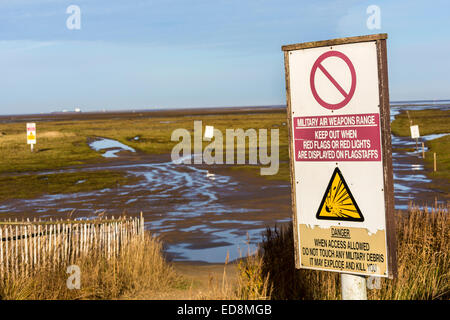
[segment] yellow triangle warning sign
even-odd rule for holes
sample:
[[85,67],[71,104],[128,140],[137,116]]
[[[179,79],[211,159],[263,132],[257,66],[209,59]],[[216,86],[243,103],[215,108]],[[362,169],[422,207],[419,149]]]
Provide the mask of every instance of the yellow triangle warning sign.
[[30,133],[27,137],[28,140],[35,140],[35,135],[32,134],[34,133]]
[[318,210],[316,216],[317,219],[350,221],[364,221],[364,218],[347,184],[346,183],[340,170],[336,167],[333,173]]

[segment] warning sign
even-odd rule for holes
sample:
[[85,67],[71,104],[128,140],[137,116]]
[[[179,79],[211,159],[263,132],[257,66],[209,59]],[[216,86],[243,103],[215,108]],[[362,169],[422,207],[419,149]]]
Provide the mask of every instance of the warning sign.
[[414,126],[410,126],[411,136],[414,139],[418,139],[420,136],[419,130],[419,126],[417,125],[412,125]]
[[354,198],[339,169],[337,167],[332,176],[329,184],[323,198],[318,211],[316,215],[317,219],[339,220],[344,221],[364,221],[364,218]]
[[295,150],[296,161],[381,161],[380,132],[380,125],[379,114],[358,114],[354,115],[327,116],[307,117],[294,117],[294,128]]
[[302,267],[323,270],[376,275],[382,275],[386,274],[386,262],[385,231],[380,230],[373,234],[367,234],[362,228],[334,226],[326,229],[317,227],[311,227],[301,224],[299,230],[300,234],[303,235],[300,243],[301,259]]
[[[311,70],[310,79],[310,84],[313,96],[320,105],[328,109],[338,109],[344,107],[351,99],[355,91],[356,85],[356,74],[355,69],[352,63],[348,57],[341,52],[337,51],[328,51],[319,56],[315,62]],[[331,57],[335,57],[343,60],[348,67],[350,72],[350,87],[348,92],[345,90],[327,69],[323,64],[324,60]],[[325,102],[319,95],[316,89],[315,79],[316,73],[318,69],[319,69],[339,92],[343,96],[343,100],[337,103],[333,104]]]
[[36,144],[36,124],[34,123],[27,123],[27,144]]
[[384,277],[392,277],[396,268],[393,195],[392,153],[390,142],[390,123],[385,40],[387,35],[381,34],[283,46],[285,61],[288,113],[289,117],[291,181],[296,267]]

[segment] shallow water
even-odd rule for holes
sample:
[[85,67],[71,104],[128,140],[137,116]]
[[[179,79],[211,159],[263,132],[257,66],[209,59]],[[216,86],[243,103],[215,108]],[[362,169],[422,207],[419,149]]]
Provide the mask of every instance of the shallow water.
[[[224,262],[228,252],[230,260],[238,258],[249,250],[254,251],[261,240],[261,233],[267,225],[274,225],[289,218],[290,197],[282,196],[284,205],[275,200],[271,205],[253,203],[249,201],[241,202],[239,197],[257,199],[260,186],[234,177],[213,173],[206,169],[167,161],[158,163],[130,163],[88,168],[78,170],[116,170],[125,171],[129,176],[138,178],[138,182],[128,185],[108,188],[93,192],[82,192],[71,194],[46,195],[33,199],[10,200],[0,206],[0,212],[8,216],[18,212],[34,212],[33,216],[66,217],[73,211],[71,218],[88,218],[103,212],[109,215],[120,215],[125,207],[127,213],[144,213],[146,228],[161,236],[167,246],[166,252],[176,260],[200,260],[210,262]],[[279,186],[274,184],[265,187],[273,194],[279,193]],[[109,147],[118,145],[109,142],[101,145]],[[54,172],[66,172],[62,170]]]
[[119,156],[115,153],[117,153],[121,151],[125,151],[136,152],[133,148],[126,145],[118,141],[110,139],[103,138],[99,138],[94,141],[90,143],[89,144],[90,147],[96,151],[107,150],[106,152],[102,154],[103,157],[110,158],[114,158]]
[[[40,173],[45,174],[52,173],[97,170],[115,170],[124,172],[132,178],[133,184],[108,188],[93,192],[83,192],[72,194],[45,195],[35,199],[9,200],[0,205],[0,213],[7,217],[22,212],[30,216],[51,217],[65,217],[72,213],[72,218],[92,218],[95,214],[120,215],[125,210],[130,214],[144,213],[146,227],[155,234],[160,235],[166,246],[166,251],[174,260],[197,260],[211,262],[224,262],[227,255],[232,260],[256,249],[256,245],[261,241],[261,234],[267,226],[279,225],[291,221],[290,184],[270,181],[263,178],[250,179],[231,171],[218,171],[211,167],[203,167],[181,164],[182,159],[175,163],[167,159],[144,161],[138,159],[136,150],[115,140],[100,138],[89,144],[93,149],[99,151],[107,151],[102,155],[113,159],[105,165],[69,169]],[[434,201],[435,192],[426,187],[431,180],[423,173],[424,167],[420,152],[395,151],[396,148],[415,147],[415,140],[408,138],[392,136],[395,201],[395,209],[407,209],[410,200],[422,199],[430,204]],[[399,113],[400,108],[393,106],[391,110],[391,120]],[[133,156],[123,159],[121,151],[128,151]],[[425,140],[437,138],[438,134],[422,137]],[[76,183],[86,183],[83,179]],[[139,140],[138,136],[133,140]]]
[[[414,201],[421,206],[430,206],[435,204],[437,192],[427,187],[427,183],[431,182],[431,179],[427,178],[424,172],[425,169],[423,164],[421,142],[428,141],[442,137],[450,133],[443,134],[435,134],[423,136],[419,138],[418,150],[412,151],[403,151],[395,152],[399,148],[416,148],[416,140],[409,137],[400,137],[392,135],[393,160],[394,182],[394,186],[395,208],[401,210],[407,209],[410,201]],[[438,103],[430,101],[426,102],[420,102],[419,105],[408,105],[407,107],[391,106],[391,122],[400,113],[401,109],[414,110],[434,109],[447,110],[450,108],[449,106],[443,106]],[[428,151],[427,146],[424,151]]]

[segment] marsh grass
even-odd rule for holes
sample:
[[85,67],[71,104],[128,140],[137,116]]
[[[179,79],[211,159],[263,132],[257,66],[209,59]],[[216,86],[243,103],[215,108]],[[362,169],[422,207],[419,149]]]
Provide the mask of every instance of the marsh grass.
[[[393,134],[406,137],[410,136],[410,119],[414,125],[419,125],[419,128],[421,136],[433,134],[450,133],[450,110],[440,110],[433,109],[429,110],[402,110],[392,123],[391,126]],[[444,190],[444,196],[448,196],[450,192],[450,185],[448,182],[450,178],[450,134],[443,137],[424,142],[428,148],[428,150],[425,155],[425,162],[427,169],[427,174],[435,180],[433,188]],[[437,154],[437,171],[433,172],[434,161],[433,158],[433,153]]]
[[[398,268],[398,276],[394,280],[386,279],[381,279],[381,289],[368,290],[368,299],[401,299],[405,300],[418,299],[432,300],[437,299],[450,300],[450,220],[448,214],[449,205],[445,207],[440,207],[429,210],[411,206],[407,212],[396,212],[396,225]],[[248,281],[247,288],[259,287],[260,279],[268,278],[268,291],[271,299],[340,299],[340,282],[339,273],[300,269],[296,270],[294,266],[294,258],[292,224],[286,227],[271,229],[267,229],[260,252],[247,262],[246,268],[253,276],[241,275],[244,280]]]
[[429,110],[401,110],[400,114],[397,115],[391,125],[392,133],[398,136],[410,136],[410,119],[413,125],[419,125],[419,129],[421,136],[425,135],[441,133],[448,133],[450,129],[449,126],[450,110],[427,109]]
[[[280,170],[277,174],[268,178],[289,181],[287,137],[286,116],[285,112],[272,112],[274,113],[182,116],[155,118],[144,117],[128,118],[125,114],[123,118],[99,119],[91,119],[76,121],[45,121],[37,123],[37,142],[34,153],[30,152],[30,147],[26,143],[25,122],[0,124],[0,182],[11,187],[0,189],[0,201],[15,198],[30,198],[46,193],[52,194],[99,190],[106,187],[130,182],[130,177],[125,177],[123,173],[107,171],[101,172],[83,172],[57,173],[38,176],[38,171],[51,170],[96,163],[100,165],[108,160],[101,156],[102,152],[96,152],[89,147],[88,142],[97,137],[113,139],[130,146],[138,152],[148,154],[169,154],[178,141],[171,141],[171,133],[179,127],[191,131],[191,141],[194,142],[193,135],[194,121],[203,120],[203,126],[211,125],[225,133],[228,128],[257,129],[279,129]],[[228,165],[233,169],[250,171],[258,175],[260,166],[236,165]],[[246,163],[248,163],[248,140],[246,146]],[[203,149],[212,142],[203,141]],[[235,143],[235,156],[239,147]],[[87,180],[83,183],[76,183],[81,180]],[[136,141],[133,137],[140,137]],[[224,151],[226,143],[224,138]]]
[[[36,152],[30,153],[30,147],[26,143],[26,137],[25,122],[1,124],[0,147],[2,151],[0,155],[0,173],[9,172],[37,171],[47,169],[52,169],[86,163],[92,163],[105,161],[101,154],[91,149],[87,143],[88,139],[98,137],[114,139],[144,153],[153,154],[169,154],[178,141],[171,141],[171,133],[178,128],[183,128],[189,130],[193,136],[194,121],[203,120],[203,126],[211,125],[225,133],[227,128],[257,129],[265,129],[280,128],[280,157],[288,160],[287,145],[287,127],[282,124],[286,122],[286,113],[281,111],[269,113],[178,116],[152,118],[148,117],[129,117],[125,114],[122,118],[100,119],[90,119],[75,121],[47,121],[37,122],[37,137]],[[211,142],[203,141],[203,148]],[[133,139],[137,136],[138,140]]]
[[0,188],[0,201],[13,198],[17,199],[26,198],[31,198],[39,196],[43,194],[57,194],[85,192],[107,188],[112,188],[127,184],[133,183],[137,178],[128,177],[124,172],[107,170],[102,170],[98,171],[86,171],[45,174],[36,174],[0,176],[0,184],[9,188]]
[[183,280],[165,260],[162,254],[162,243],[146,231],[144,239],[138,238],[134,239],[118,257],[107,259],[91,252],[81,257],[73,263],[81,269],[81,288],[69,290],[67,286],[67,280],[70,275],[66,273],[68,265],[64,264],[38,269],[33,274],[13,279],[7,277],[0,281],[0,299],[22,300],[27,299],[51,300],[82,299],[117,299],[127,296],[131,296],[141,291],[154,292],[169,290],[183,285]]

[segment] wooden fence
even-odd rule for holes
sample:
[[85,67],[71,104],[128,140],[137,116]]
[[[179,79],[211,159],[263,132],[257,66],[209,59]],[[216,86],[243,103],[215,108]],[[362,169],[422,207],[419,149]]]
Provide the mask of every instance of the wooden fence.
[[126,245],[135,239],[144,237],[144,220],[141,212],[140,217],[121,217],[117,218],[111,217],[97,218],[93,220],[44,220],[0,221],[0,279],[6,277],[15,277],[31,273],[35,270],[42,268],[53,270],[62,263],[71,264],[75,263],[76,259],[87,253],[99,255],[108,258],[116,257]]

